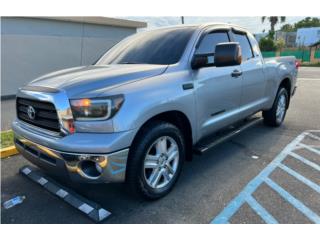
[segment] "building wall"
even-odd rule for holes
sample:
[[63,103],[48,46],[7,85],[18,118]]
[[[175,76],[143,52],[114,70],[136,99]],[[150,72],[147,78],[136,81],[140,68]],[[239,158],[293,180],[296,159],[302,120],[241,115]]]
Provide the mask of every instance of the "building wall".
[[275,40],[278,40],[282,38],[285,41],[286,47],[291,48],[296,46],[296,39],[297,33],[295,32],[287,32],[277,31],[275,34]]
[[18,88],[39,76],[55,70],[77,66],[91,64],[99,58],[106,51],[122,39],[136,32],[136,28],[118,27],[103,25],[51,20],[32,18],[11,18],[3,17],[1,20],[1,96],[14,95]]
[[297,30],[297,35],[296,42],[297,46],[309,46],[319,41],[320,41],[320,27],[314,27],[310,28],[301,28]]

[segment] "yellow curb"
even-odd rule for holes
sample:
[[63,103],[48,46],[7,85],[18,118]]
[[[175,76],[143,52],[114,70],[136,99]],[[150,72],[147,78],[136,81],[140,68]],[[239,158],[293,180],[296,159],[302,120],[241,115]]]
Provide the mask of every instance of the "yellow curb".
[[13,155],[18,154],[18,152],[15,146],[9,146],[11,147],[7,147],[0,150],[0,154],[1,158],[5,158]]

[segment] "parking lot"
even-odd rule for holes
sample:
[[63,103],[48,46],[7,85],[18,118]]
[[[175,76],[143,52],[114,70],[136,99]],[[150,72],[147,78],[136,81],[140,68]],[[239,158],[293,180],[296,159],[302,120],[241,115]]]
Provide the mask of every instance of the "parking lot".
[[[299,71],[298,88],[296,94],[293,98],[284,123],[280,128],[270,128],[265,126],[260,122],[229,140],[219,145],[200,156],[194,156],[193,161],[185,163],[179,180],[172,192],[168,196],[156,201],[146,201],[134,198],[127,192],[124,184],[94,185],[84,185],[67,182],[60,183],[84,197],[98,204],[112,214],[102,223],[285,223],[320,223],[320,88],[320,68],[302,67]],[[94,223],[87,216],[77,209],[69,205],[45,189],[19,174],[19,169],[29,163],[19,155],[1,160],[1,202],[5,201],[16,195],[25,195],[27,199],[23,203],[7,210],[1,207],[1,223]],[[9,100],[2,103],[2,130],[8,128],[11,120],[14,116],[14,100]]]

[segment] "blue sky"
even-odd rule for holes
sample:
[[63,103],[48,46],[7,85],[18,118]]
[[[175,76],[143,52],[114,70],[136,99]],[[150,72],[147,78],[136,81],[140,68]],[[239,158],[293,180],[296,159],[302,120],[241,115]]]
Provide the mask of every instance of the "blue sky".
[[[210,22],[223,22],[235,24],[240,25],[246,28],[253,33],[261,33],[264,29],[267,31],[271,28],[267,20],[263,25],[261,22],[261,17],[212,17],[198,16],[200,17],[194,16],[185,16],[185,24],[201,23]],[[134,20],[144,21],[148,23],[148,28],[152,28],[180,24],[181,22],[181,17],[145,17],[141,16],[137,17],[135,15],[131,17],[122,17],[122,18]],[[297,17],[291,16],[287,18],[285,23],[289,23],[291,24],[296,22],[306,17],[300,16]],[[280,28],[282,24],[277,24],[276,29]]]

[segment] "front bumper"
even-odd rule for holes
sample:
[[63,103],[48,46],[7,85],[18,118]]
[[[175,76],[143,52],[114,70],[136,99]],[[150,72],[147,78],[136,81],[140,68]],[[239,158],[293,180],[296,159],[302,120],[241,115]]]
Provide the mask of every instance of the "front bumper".
[[[46,129],[40,128],[17,119],[12,124],[12,128],[15,134],[15,143],[18,151],[30,161],[35,164],[55,175],[70,177],[73,180],[98,183],[103,182],[123,182],[125,178],[126,167],[129,148],[135,136],[137,129],[113,132],[112,121],[81,122],[73,121],[68,97],[65,91],[41,87],[31,86],[18,90],[17,97],[26,98],[32,100],[49,102],[53,103],[56,109],[60,127],[60,132],[52,132]],[[71,119],[74,124],[77,132],[68,131],[68,123]]]
[[129,148],[108,154],[89,154],[79,153],[63,152],[51,149],[31,141],[15,133],[15,144],[18,151],[28,160],[41,168],[42,168],[54,175],[60,177],[69,178],[74,181],[80,182],[97,183],[120,182],[124,182],[126,169],[127,159]]

